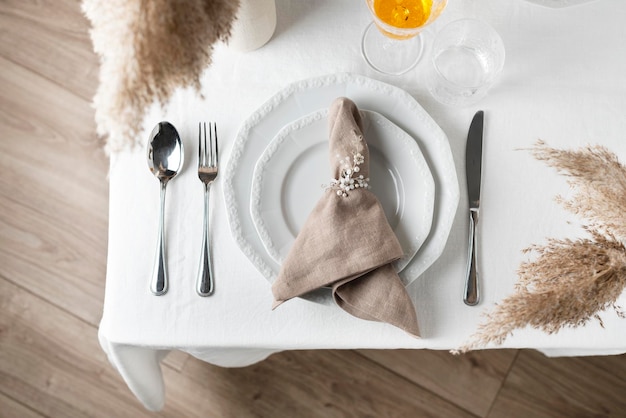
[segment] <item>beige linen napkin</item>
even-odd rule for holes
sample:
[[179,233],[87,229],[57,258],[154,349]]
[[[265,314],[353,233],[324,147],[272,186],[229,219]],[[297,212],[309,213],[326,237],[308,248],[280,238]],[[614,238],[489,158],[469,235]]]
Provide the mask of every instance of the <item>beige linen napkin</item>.
[[309,216],[293,245],[272,288],[275,301],[273,308],[290,299],[324,286],[332,286],[333,297],[338,306],[354,316],[364,319],[389,323],[415,336],[420,336],[415,309],[392,263],[403,255],[403,251],[388,222],[377,198],[368,188],[369,174],[369,154],[367,145],[363,137],[361,116],[355,104],[347,98],[338,98],[331,105],[328,116],[330,137],[329,142],[332,175],[334,179]]

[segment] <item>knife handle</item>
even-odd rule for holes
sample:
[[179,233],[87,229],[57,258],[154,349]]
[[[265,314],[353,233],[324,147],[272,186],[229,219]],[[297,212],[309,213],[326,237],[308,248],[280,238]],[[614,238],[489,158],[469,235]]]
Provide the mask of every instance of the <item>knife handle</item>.
[[478,209],[470,209],[469,240],[468,265],[466,282],[465,285],[463,301],[466,305],[473,306],[478,304],[479,300],[478,277],[476,254],[476,228],[478,221]]

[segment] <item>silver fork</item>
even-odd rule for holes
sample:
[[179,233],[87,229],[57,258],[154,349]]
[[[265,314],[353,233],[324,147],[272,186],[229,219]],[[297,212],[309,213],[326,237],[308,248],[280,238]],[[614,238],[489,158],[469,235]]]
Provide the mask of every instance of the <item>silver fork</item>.
[[203,235],[201,257],[196,286],[197,293],[201,296],[208,296],[212,294],[214,290],[214,284],[211,258],[209,234],[209,208],[210,186],[216,178],[218,174],[218,142],[216,129],[216,125],[213,121],[209,123],[209,142],[207,147],[207,124],[200,122],[199,127],[198,175],[204,186],[204,210]]

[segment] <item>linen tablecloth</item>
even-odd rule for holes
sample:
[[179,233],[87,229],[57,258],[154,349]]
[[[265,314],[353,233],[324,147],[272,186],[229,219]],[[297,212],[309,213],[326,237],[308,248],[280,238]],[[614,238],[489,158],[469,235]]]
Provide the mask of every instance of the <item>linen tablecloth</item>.
[[[147,289],[156,247],[159,185],[147,168],[144,149],[111,154],[109,242],[105,304],[99,332],[100,343],[135,395],[149,410],[163,407],[164,389],[159,362],[169,350],[182,350],[208,362],[225,367],[243,366],[258,362],[277,351],[294,349],[405,348],[451,349],[459,347],[479,325],[482,313],[513,291],[517,267],[527,256],[521,250],[532,244],[543,244],[547,238],[582,237],[579,221],[554,202],[555,195],[570,193],[565,179],[526,152],[539,138],[556,148],[576,148],[590,144],[603,144],[626,162],[626,25],[626,1],[602,0],[564,9],[549,9],[521,0],[451,1],[440,19],[425,32],[427,46],[437,31],[448,22],[465,17],[482,18],[500,33],[506,48],[506,62],[500,78],[485,99],[475,105],[450,109],[429,97],[424,79],[429,51],[414,70],[401,77],[384,76],[368,68],[360,54],[360,37],[370,18],[365,1],[331,0],[310,1],[276,0],[278,24],[272,41],[256,51],[241,53],[218,44],[211,67],[203,75],[203,99],[190,90],[179,90],[168,106],[151,108],[143,129],[145,140],[155,123],[167,119],[177,127],[185,145],[185,168],[167,187],[166,230],[171,289],[162,297],[152,296]],[[223,194],[223,177],[212,186],[212,239],[216,290],[210,298],[199,298],[194,289],[201,242],[202,188],[196,172],[197,122],[212,119],[218,124],[222,169],[228,161],[235,136],[245,119],[286,84],[309,78],[344,72],[358,74],[398,86],[413,96],[446,133],[455,163],[461,196],[452,228],[441,258],[407,288],[415,304],[423,338],[418,340],[389,325],[358,320],[332,305],[297,299],[273,312],[270,284],[238,248],[231,234]],[[471,118],[478,108],[486,112],[479,252],[482,273],[482,302],[476,307],[465,306],[461,300],[466,267],[468,222],[464,172],[465,139]],[[507,348],[533,348],[554,356],[616,354],[626,352],[626,322],[613,312],[602,313],[604,329],[597,322],[551,335],[532,329],[519,330],[501,346]],[[625,306],[626,294],[618,302]]]

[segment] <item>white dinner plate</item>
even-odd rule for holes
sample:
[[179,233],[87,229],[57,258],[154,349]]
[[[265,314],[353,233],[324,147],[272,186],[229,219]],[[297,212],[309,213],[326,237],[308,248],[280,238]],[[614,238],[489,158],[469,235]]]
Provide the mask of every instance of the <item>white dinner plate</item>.
[[239,247],[264,277],[273,283],[281,267],[266,250],[256,230],[250,210],[250,200],[256,162],[274,137],[288,124],[320,109],[328,108],[336,97],[349,97],[361,110],[370,110],[380,113],[415,139],[428,165],[435,183],[435,198],[432,226],[429,235],[416,254],[400,274],[405,285],[417,279],[442,253],[452,225],[459,199],[459,187],[453,158],[446,135],[412,96],[397,87],[359,75],[340,73],[296,82],[283,89],[266,102],[243,123],[234,142],[224,174],[224,195],[232,234]]
[[[261,155],[254,170],[250,205],[251,215],[259,236],[266,250],[275,262],[282,264],[309,214],[324,192],[331,176],[328,148],[328,109],[322,109],[289,124],[278,133]],[[376,112],[362,110],[363,134],[370,152],[370,187],[381,203],[388,221],[404,251],[404,256],[394,264],[400,273],[417,252],[430,231],[433,215],[435,186],[433,178],[416,141],[405,132]]]

